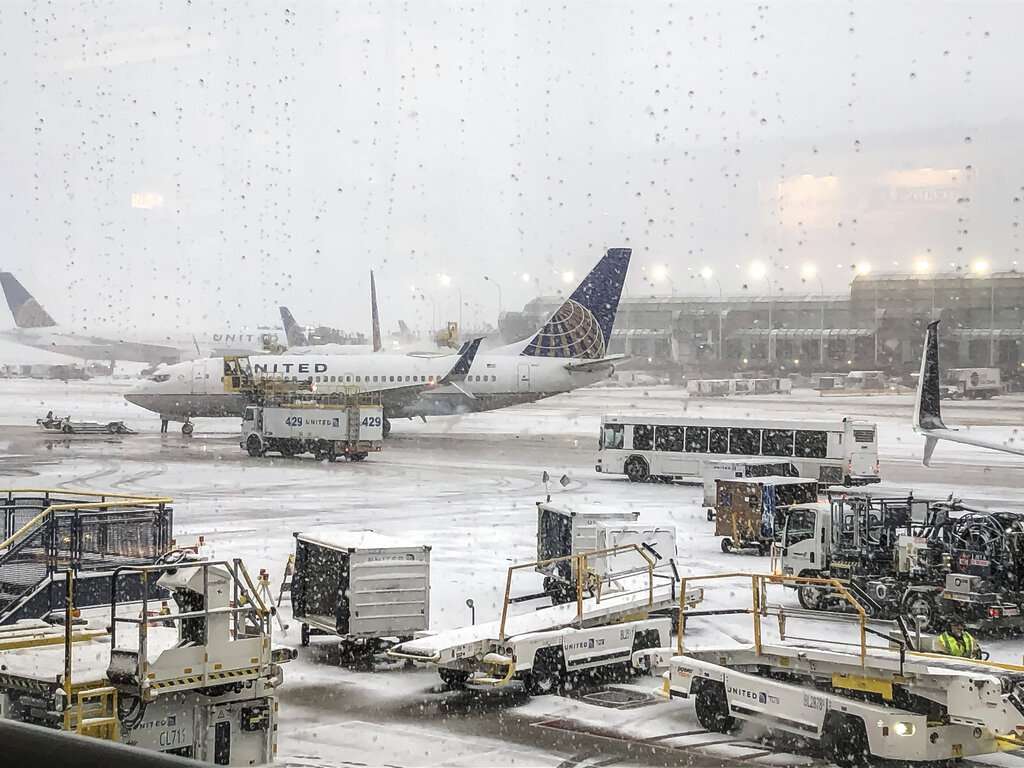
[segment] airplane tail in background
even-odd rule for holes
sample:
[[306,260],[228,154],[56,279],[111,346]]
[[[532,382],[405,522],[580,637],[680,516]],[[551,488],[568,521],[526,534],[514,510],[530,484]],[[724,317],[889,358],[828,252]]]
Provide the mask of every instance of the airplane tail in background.
[[566,301],[556,310],[543,327],[527,344],[520,354],[525,356],[600,360],[606,357],[616,314],[631,256],[631,248],[611,248]]
[[18,328],[41,328],[56,327],[56,323],[29,292],[25,289],[12,273],[6,272],[0,272],[0,282],[15,323]]
[[370,274],[371,302],[372,336],[372,348],[373,352],[379,352],[382,348],[380,326],[379,316],[376,292],[374,274],[371,269]]
[[913,427],[917,430],[925,431],[939,429],[947,429],[941,418],[940,398],[941,400],[938,340],[938,329],[939,321],[932,321],[927,327],[913,418]]
[[304,332],[297,323],[291,312],[287,307],[281,306],[280,313],[286,336],[289,347],[304,346],[308,346],[308,340]]

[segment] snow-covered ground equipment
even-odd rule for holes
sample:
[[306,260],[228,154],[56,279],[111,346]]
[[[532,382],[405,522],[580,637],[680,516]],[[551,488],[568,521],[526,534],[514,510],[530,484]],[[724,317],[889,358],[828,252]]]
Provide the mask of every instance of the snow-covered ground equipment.
[[715,510],[715,535],[722,537],[721,548],[724,553],[742,552],[755,553],[762,556],[768,553],[783,525],[785,510],[795,505],[817,502],[818,496],[818,480],[795,477],[776,477],[770,476],[718,480]]
[[45,418],[36,419],[36,423],[45,430],[59,432],[65,434],[135,434],[134,430],[127,427],[123,421],[119,420],[104,422],[85,420],[72,420],[70,416],[59,418],[54,417],[50,411]]
[[370,656],[429,628],[430,546],[410,542],[368,531],[342,532],[319,531],[311,534],[295,533],[296,545],[290,590],[293,617],[302,623],[301,645],[308,646],[310,635],[321,634],[340,637],[347,656]]
[[[681,599],[672,563],[657,560],[638,543],[555,558],[547,562],[528,562],[508,567],[501,619],[424,636],[405,642],[387,652],[394,658],[435,664],[443,681],[450,686],[500,687],[515,682],[536,695],[559,690],[572,675],[599,675],[617,668],[628,668],[633,651],[664,643],[670,632],[672,619],[658,613],[672,613],[681,602],[691,606],[701,602],[702,592],[691,588]],[[578,576],[574,601],[558,603],[513,615],[511,606],[549,598],[545,593],[514,596],[511,591],[514,573],[536,569],[565,560],[576,560],[571,571]],[[590,564],[629,555],[645,562],[644,573],[596,575]]]
[[[111,493],[64,490],[9,489],[0,493],[0,626],[26,619],[40,619],[64,608],[64,573],[70,569],[75,575],[75,604],[83,608],[110,604],[112,573],[120,566],[154,564],[173,547],[173,512],[171,499]],[[141,599],[144,586],[154,599],[159,593],[154,584],[144,585],[139,576],[129,574],[118,580],[120,600]]]
[[[843,582],[871,616],[891,618],[898,615],[930,632],[943,622],[955,616],[977,631],[1024,628],[1024,517],[1018,514],[988,511],[966,507],[955,500],[934,501],[909,495],[889,496],[860,492],[831,493],[831,501],[791,508],[787,511],[779,564],[783,575],[831,578]],[[807,609],[838,609],[844,603],[830,590],[806,583],[799,588],[800,603]]]
[[599,550],[620,550],[606,557],[591,557],[587,559],[588,572],[583,579],[600,579],[612,574],[623,574],[646,571],[648,562],[627,545],[635,544],[655,559],[656,564],[674,561],[676,557],[676,528],[670,525],[642,525],[638,523],[639,513],[601,510],[576,511],[548,502],[537,502],[537,571],[544,575],[543,588],[557,603],[576,599],[578,575],[574,569],[580,561],[569,556]]
[[706,460],[702,465],[702,473],[704,492],[704,504],[709,510],[708,520],[713,520],[713,509],[716,503],[717,489],[716,480],[755,477],[780,476],[788,477],[797,475],[796,469],[791,462],[767,457],[761,458]]
[[[672,699],[693,700],[697,720],[707,729],[731,733],[741,720],[820,743],[826,758],[842,767],[863,766],[875,760],[894,760],[925,764],[1024,748],[1024,667],[970,660],[914,650],[914,636],[905,631],[894,641],[868,627],[864,610],[840,582],[745,574],[724,574],[686,579],[687,583],[740,578],[751,588],[750,608],[717,610],[683,610],[683,616],[691,622],[702,616],[720,622],[744,613],[752,617],[752,643],[687,642],[687,625],[681,620],[675,649],[643,650],[633,655],[635,667],[664,669],[663,690]],[[835,615],[828,632],[817,638],[793,636],[791,624],[809,612],[770,603],[768,587],[774,585],[798,586],[807,583],[827,587],[842,595],[857,616],[855,623]],[[853,633],[834,628],[836,623],[846,623]],[[880,636],[886,643],[870,642]],[[769,619],[778,621],[776,631]]]
[[[0,628],[0,717],[223,765],[251,765],[273,761],[276,752],[277,704],[274,692],[282,680],[280,664],[294,657],[291,649],[271,650],[270,615],[241,562],[181,562],[151,566],[124,566],[117,569],[109,612],[100,623],[76,623],[69,599],[62,628],[34,620]],[[125,605],[117,597],[116,581],[129,574],[158,585],[171,593],[178,611],[153,611],[145,596],[141,605]],[[70,571],[66,585],[74,583]]]
[[295,396],[288,400],[281,399],[274,405],[247,405],[243,418],[240,446],[252,456],[263,456],[269,452],[276,452],[287,457],[308,453],[320,460],[334,461],[342,456],[354,461],[362,461],[372,452],[379,452],[383,444],[383,411],[379,394],[354,393],[345,395],[311,396]]

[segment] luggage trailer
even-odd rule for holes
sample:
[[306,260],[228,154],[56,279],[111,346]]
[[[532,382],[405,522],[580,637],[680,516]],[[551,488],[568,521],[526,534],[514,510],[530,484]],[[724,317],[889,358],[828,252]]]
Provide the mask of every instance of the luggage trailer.
[[[669,641],[672,622],[670,615],[681,605],[692,607],[700,602],[704,593],[698,587],[681,594],[673,561],[656,569],[656,560],[642,545],[631,544],[509,566],[501,619],[412,639],[387,651],[392,658],[437,665],[440,678],[450,687],[496,688],[516,683],[535,695],[559,691],[572,673],[599,674],[612,666],[629,669],[632,654],[639,649],[657,647]],[[512,577],[517,571],[540,568],[571,560],[576,580],[575,599],[512,616],[511,605],[534,600],[552,600],[547,592],[512,597]],[[602,574],[588,566],[618,555],[642,558],[645,568],[618,574]]]
[[[240,561],[226,562],[187,561],[151,566],[125,566],[115,572],[109,618],[103,623],[76,624],[73,606],[73,573],[67,572],[68,598],[62,627],[31,619],[0,628],[0,717],[221,765],[252,765],[274,761],[277,735],[276,687],[283,681],[280,664],[294,657],[290,649],[271,650],[271,616]],[[132,573],[171,591],[178,612],[150,611],[151,600],[129,606],[119,601],[116,581]]]
[[[672,699],[693,699],[698,722],[709,730],[731,732],[742,720],[819,742],[827,759],[841,766],[861,766],[875,759],[916,762],[943,761],[1024,748],[1024,666],[965,659],[914,650],[923,646],[920,636],[911,635],[902,621],[895,622],[900,631],[889,636],[870,627],[863,608],[839,580],[734,573],[684,579],[682,583],[739,578],[750,584],[752,599],[750,608],[693,611],[681,606],[676,649],[639,650],[632,659],[639,669],[664,668],[662,691]],[[753,644],[742,646],[686,648],[684,619],[746,614],[752,616]],[[812,583],[833,589],[845,599],[858,618],[769,604],[768,585],[799,586]],[[787,620],[810,619],[857,627],[857,643],[842,642],[842,634],[814,639],[787,634]],[[777,619],[779,642],[765,642],[762,623],[768,616]],[[887,639],[884,646],[868,644],[869,635]]]

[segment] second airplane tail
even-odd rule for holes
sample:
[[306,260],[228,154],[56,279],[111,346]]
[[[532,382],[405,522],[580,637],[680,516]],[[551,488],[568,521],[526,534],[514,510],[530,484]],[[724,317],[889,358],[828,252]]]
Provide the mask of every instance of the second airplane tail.
[[305,333],[298,324],[289,309],[284,306],[280,306],[280,313],[286,336],[289,347],[304,346],[308,346],[308,340]]
[[57,325],[51,317],[28,291],[22,285],[11,272],[0,272],[0,281],[9,307],[18,328],[44,328],[53,327]]

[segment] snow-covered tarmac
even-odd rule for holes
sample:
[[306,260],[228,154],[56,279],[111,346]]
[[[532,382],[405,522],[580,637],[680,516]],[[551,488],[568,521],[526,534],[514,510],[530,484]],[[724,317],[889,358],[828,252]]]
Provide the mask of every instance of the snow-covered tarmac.
[[[478,622],[497,617],[507,566],[535,555],[535,502],[543,498],[542,471],[570,476],[566,489],[553,482],[551,492],[565,504],[639,510],[642,520],[672,522],[678,527],[681,570],[691,575],[729,570],[768,571],[768,559],[723,555],[703,512],[699,486],[637,484],[598,475],[592,469],[600,415],[619,412],[808,418],[861,417],[877,421],[884,481],[928,492],[954,491],[963,498],[1001,508],[1023,508],[1024,461],[963,446],[940,446],[932,470],[920,467],[921,441],[909,428],[912,398],[903,396],[821,398],[814,394],[699,402],[672,388],[590,389],[503,411],[419,422],[397,422],[384,451],[360,464],[320,464],[310,459],[250,458],[237,447],[237,419],[200,420],[192,437],[158,434],[158,418],[122,400],[129,381],[70,382],[0,381],[0,473],[7,487],[50,487],[155,493],[175,498],[175,533],[182,542],[203,534],[216,557],[242,557],[252,573],[266,567],[276,587],[293,544],[292,533],[325,528],[368,529],[432,545],[432,627],[442,630],[469,622],[466,598],[475,600]],[[599,707],[580,699],[541,697],[528,702],[510,691],[489,695],[443,692],[430,670],[349,671],[325,661],[323,648],[311,648],[286,667],[281,696],[280,763],[292,765],[340,766],[357,764],[402,766],[704,764],[747,762],[794,765],[821,760],[775,753],[743,739],[702,733],[688,704],[661,702],[626,711]],[[1024,399],[1007,397],[987,402],[944,404],[947,423],[970,423],[992,436],[1021,425]],[[46,435],[33,425],[35,419],[51,409],[57,414],[97,420],[124,419],[141,434],[110,439]],[[738,621],[695,630],[695,639],[740,639],[748,624]],[[986,643],[996,658],[1020,663],[1024,644],[1018,640]],[[735,586],[709,590],[708,605],[733,605],[742,598]],[[298,644],[295,622],[275,643]],[[1012,754],[985,761],[1020,766]],[[650,691],[657,682],[641,678],[631,686]]]

